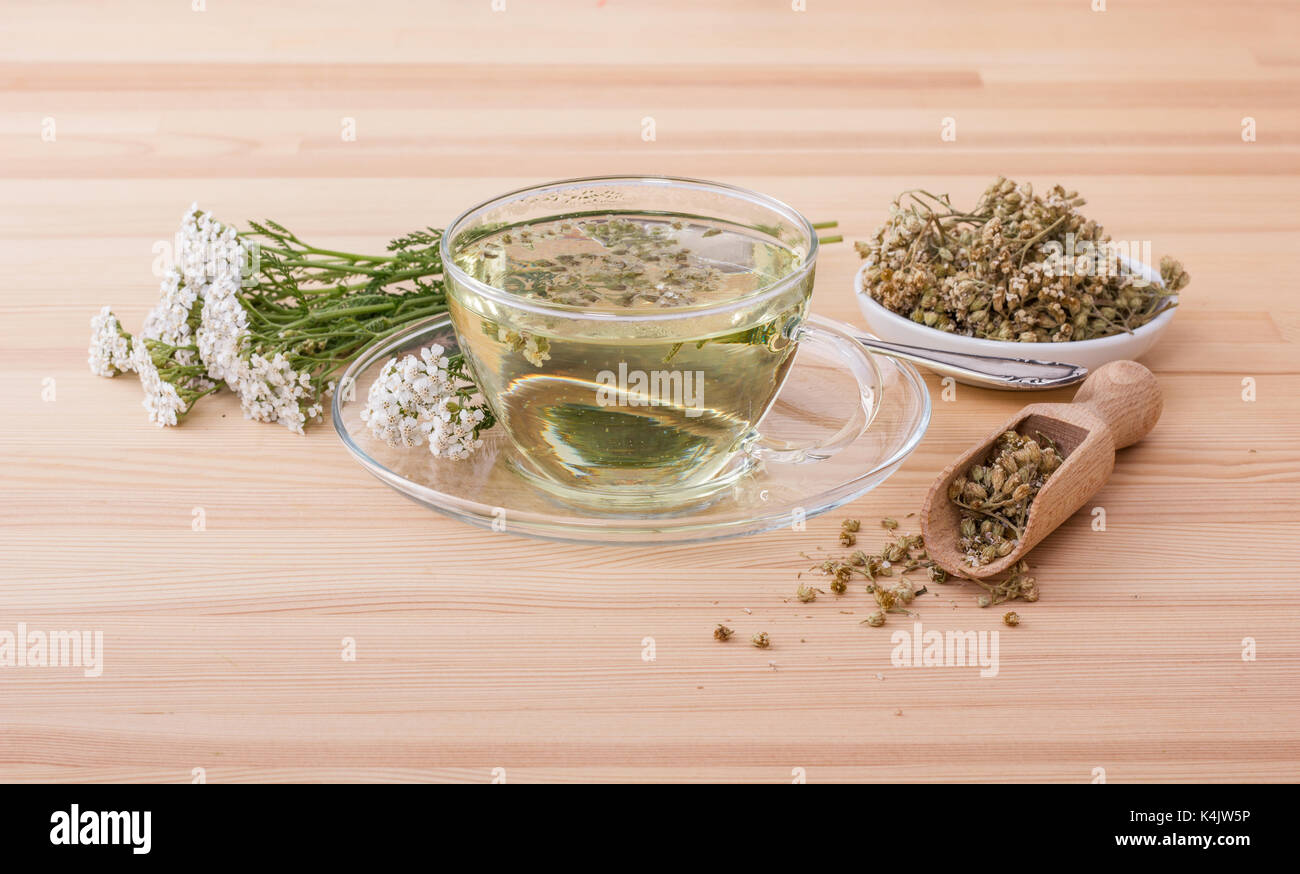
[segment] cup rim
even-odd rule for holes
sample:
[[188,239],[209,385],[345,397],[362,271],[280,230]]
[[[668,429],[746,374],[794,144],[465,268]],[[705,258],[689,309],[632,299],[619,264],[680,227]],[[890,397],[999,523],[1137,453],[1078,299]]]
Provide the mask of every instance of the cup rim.
[[[816,230],[804,215],[779,199],[739,186],[687,177],[651,174],[576,177],[527,186],[493,197],[463,211],[450,222],[440,239],[439,248],[445,278],[473,289],[476,294],[501,306],[538,314],[588,321],[657,322],[727,313],[739,306],[760,304],[778,296],[806,278],[814,269],[819,247]],[[474,278],[459,267],[452,256],[450,241],[462,225],[488,210],[526,195],[556,189],[577,188],[601,183],[647,183],[712,191],[735,197],[784,215],[802,228],[810,242],[801,268],[745,295],[720,303],[681,306],[650,313],[624,313],[595,311],[558,303],[544,303],[516,296]]]

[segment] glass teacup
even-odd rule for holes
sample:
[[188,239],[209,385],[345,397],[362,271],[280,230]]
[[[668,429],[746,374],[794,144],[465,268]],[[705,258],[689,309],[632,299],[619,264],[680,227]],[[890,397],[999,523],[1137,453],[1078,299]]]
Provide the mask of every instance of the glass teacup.
[[[794,209],[770,197],[728,185],[680,178],[637,176],[567,180],[518,190],[471,208],[451,223],[441,242],[451,319],[471,373],[520,457],[520,470],[549,490],[595,498],[658,497],[699,493],[732,481],[759,457],[805,461],[808,448],[772,450],[759,438],[759,425],[778,394],[792,364],[811,292],[818,247],[814,227]],[[857,436],[866,425],[865,414],[836,435],[840,444]]]

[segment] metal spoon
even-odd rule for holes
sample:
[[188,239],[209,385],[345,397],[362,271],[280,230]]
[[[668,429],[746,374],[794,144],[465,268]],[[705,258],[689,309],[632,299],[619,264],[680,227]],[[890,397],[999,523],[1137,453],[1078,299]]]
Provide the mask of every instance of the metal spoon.
[[871,351],[922,365],[940,374],[954,377],[971,384],[1003,390],[1044,390],[1069,386],[1084,380],[1088,372],[1086,368],[1070,364],[1029,359],[970,354],[931,349],[889,342],[856,333],[854,338]]

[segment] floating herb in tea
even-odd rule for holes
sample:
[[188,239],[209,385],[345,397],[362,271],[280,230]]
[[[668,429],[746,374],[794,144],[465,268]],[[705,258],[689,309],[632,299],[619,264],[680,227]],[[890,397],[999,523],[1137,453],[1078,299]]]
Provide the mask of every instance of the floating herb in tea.
[[1188,284],[1189,276],[1179,262],[1167,256],[1160,261],[1161,286],[1133,273],[1118,255],[1120,249],[1100,225],[1077,212],[1085,200],[1057,184],[1045,196],[1035,195],[1031,186],[1000,177],[985,190],[972,210],[955,209],[947,195],[937,196],[920,189],[905,191],[892,203],[890,219],[868,241],[855,244],[860,255],[869,262],[864,274],[864,289],[882,305],[921,324],[947,332],[1000,341],[1053,342],[1090,339],[1134,331],[1177,303],[1173,295]]
[[583,218],[559,218],[488,234],[466,246],[457,256],[457,263],[481,281],[523,298],[585,309],[612,311],[685,306],[739,298],[781,279],[799,266],[803,254],[777,241],[695,221],[612,215]]

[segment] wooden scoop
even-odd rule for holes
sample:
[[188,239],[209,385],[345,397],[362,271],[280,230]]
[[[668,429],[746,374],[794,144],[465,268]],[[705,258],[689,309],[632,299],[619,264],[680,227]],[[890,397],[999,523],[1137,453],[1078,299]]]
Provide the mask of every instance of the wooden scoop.
[[[984,579],[1002,574],[1083,505],[1103,486],[1113,469],[1116,450],[1136,443],[1153,428],[1164,405],[1159,385],[1150,371],[1135,361],[1119,360],[1103,365],[1086,378],[1071,403],[1041,403],[1027,406],[996,429],[990,438],[973,447],[944,470],[930,490],[921,513],[922,532],[929,557],[953,575]],[[1031,504],[1023,536],[1011,553],[985,566],[971,567],[959,545],[960,510],[948,497],[948,487],[954,478],[985,459],[999,435],[1011,429],[1030,436],[1037,430],[1055,441],[1065,461],[1049,476]]]

